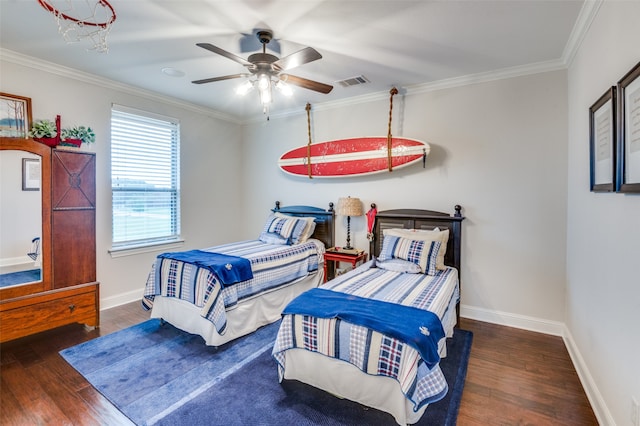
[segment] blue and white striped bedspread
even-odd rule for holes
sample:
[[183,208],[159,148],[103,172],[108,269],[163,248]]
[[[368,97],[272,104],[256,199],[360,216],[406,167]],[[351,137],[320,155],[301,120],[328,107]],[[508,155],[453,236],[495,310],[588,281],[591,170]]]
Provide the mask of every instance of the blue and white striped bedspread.
[[[336,318],[326,319],[297,314],[284,316],[274,346],[273,355],[278,363],[281,378],[285,369],[285,351],[294,348],[301,348],[351,363],[367,374],[386,376],[397,380],[404,394],[413,404],[416,411],[425,404],[437,401],[445,396],[448,386],[439,365],[429,369],[417,350],[401,341],[365,327],[351,324]],[[453,308],[459,296],[457,269],[449,268],[433,276],[421,274],[406,274],[382,270],[371,266],[370,262],[321,286],[321,288],[428,310],[436,314],[441,320],[449,309]],[[439,343],[444,344],[444,339]]]
[[192,264],[168,258],[157,258],[152,267],[146,283],[142,304],[145,309],[151,309],[155,295],[179,298],[202,308],[200,315],[213,323],[218,333],[223,334],[227,324],[226,311],[236,305],[239,301],[290,283],[317,271],[319,263],[323,262],[324,246],[318,241],[313,239],[301,244],[291,246],[266,244],[258,240],[243,241],[202,249],[206,251],[247,258],[251,263],[253,278],[223,288],[217,276],[209,270]]

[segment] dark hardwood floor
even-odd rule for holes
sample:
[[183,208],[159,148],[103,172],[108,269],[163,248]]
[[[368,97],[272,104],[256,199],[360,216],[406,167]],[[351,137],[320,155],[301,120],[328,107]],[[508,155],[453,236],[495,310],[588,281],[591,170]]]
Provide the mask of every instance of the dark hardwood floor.
[[553,336],[461,318],[461,328],[474,332],[472,349],[458,419],[458,425],[597,425],[598,423],[561,337]]
[[[474,333],[473,345],[457,425],[597,425],[596,419],[585,395],[561,338],[466,319],[462,319],[461,327]],[[131,326],[147,319],[148,315],[136,302],[101,312],[101,328],[90,331],[79,325],[68,326],[1,344],[0,425],[130,425],[130,421],[114,407],[59,356],[58,351],[82,342]]]

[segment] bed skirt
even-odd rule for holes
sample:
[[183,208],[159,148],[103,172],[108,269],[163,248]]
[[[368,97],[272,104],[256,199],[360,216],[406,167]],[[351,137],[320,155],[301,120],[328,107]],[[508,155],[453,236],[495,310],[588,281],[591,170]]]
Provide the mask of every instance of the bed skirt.
[[201,316],[202,309],[186,301],[176,298],[155,296],[150,318],[161,318],[176,327],[186,332],[202,336],[207,346],[219,346],[237,338],[253,332],[260,327],[275,322],[281,318],[281,312],[290,301],[303,292],[323,283],[324,275],[323,268],[319,268],[317,272],[292,283],[241,301],[233,308],[227,311],[227,326],[225,332],[221,335],[216,330],[214,324]]

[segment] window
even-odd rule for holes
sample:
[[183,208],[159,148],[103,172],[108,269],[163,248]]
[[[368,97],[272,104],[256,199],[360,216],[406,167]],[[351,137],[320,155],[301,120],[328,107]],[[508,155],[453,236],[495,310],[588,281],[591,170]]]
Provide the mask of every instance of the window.
[[126,249],[174,242],[179,239],[180,231],[179,143],[179,124],[177,120],[119,106],[114,105],[112,109],[111,124],[111,173],[112,195],[112,250]]

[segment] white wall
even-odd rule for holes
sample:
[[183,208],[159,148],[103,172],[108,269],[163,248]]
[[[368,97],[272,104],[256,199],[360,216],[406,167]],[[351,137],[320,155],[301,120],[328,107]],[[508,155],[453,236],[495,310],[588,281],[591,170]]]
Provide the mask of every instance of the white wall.
[[97,142],[91,146],[83,145],[82,150],[97,152],[97,278],[100,283],[101,308],[108,307],[140,298],[153,258],[164,249],[141,254],[114,258],[107,252],[111,247],[110,137],[110,116],[112,103],[124,105],[179,119],[181,124],[181,160],[182,232],[185,249],[208,246],[234,240],[237,234],[237,227],[228,225],[237,223],[237,210],[242,202],[240,190],[243,184],[241,157],[241,133],[239,125],[215,118],[197,109],[125,87],[121,88],[111,82],[97,79],[95,84],[90,77],[54,66],[44,68],[52,72],[41,70],[24,60],[25,64],[1,60],[0,65],[0,91],[32,98],[33,119],[54,119],[57,114],[61,115],[62,126],[85,125],[92,127],[97,135]]
[[[277,161],[281,153],[308,142],[306,114],[302,107],[299,115],[244,126],[244,157],[247,183],[244,203],[254,206],[248,219],[251,228],[245,237],[258,235],[267,209],[278,199],[284,204],[308,204],[324,206],[348,195],[362,198],[366,209],[374,201],[380,210],[400,208],[423,208],[453,213],[454,204],[461,204],[466,219],[463,224],[462,304],[464,316],[511,323],[523,318],[536,328],[544,328],[551,322],[558,334],[564,315],[566,232],[566,138],[567,132],[566,71],[558,71],[394,98],[393,134],[424,140],[432,145],[425,170],[419,165],[385,174],[339,179],[311,179],[288,176],[278,169]],[[358,136],[387,135],[389,101],[385,100],[351,105],[328,110],[312,111],[312,142]],[[365,217],[352,218],[352,245],[367,249]],[[344,244],[346,237],[346,218],[337,217],[337,242]]]
[[631,395],[640,401],[640,271],[640,195],[593,193],[589,192],[589,107],[640,60],[640,2],[606,2],[602,5],[569,69],[569,127],[567,275],[567,300],[565,321],[577,353],[578,366],[594,406],[601,414],[602,424],[630,425]]

